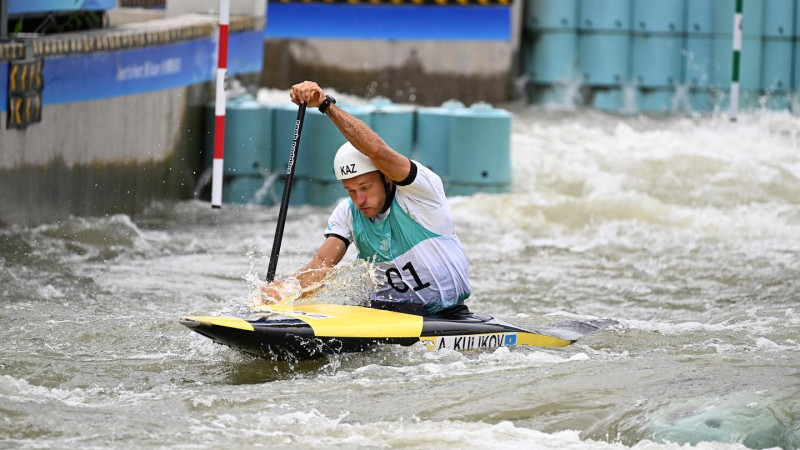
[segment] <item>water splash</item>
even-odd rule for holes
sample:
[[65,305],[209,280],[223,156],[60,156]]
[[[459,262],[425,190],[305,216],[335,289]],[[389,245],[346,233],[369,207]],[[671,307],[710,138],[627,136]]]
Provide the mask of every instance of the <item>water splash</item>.
[[280,204],[280,198],[273,187],[280,178],[281,174],[277,172],[271,174],[265,171],[263,174],[264,182],[256,191],[248,203],[258,205],[267,204],[267,196],[269,196],[269,204]]
[[678,407],[670,407],[658,412],[643,434],[658,442],[672,442],[695,445],[701,442],[717,442],[740,443],[749,448],[761,449],[768,448],[796,448],[800,443],[800,434],[791,430],[792,414],[781,402],[758,394],[733,394],[714,398],[696,399]]
[[[283,297],[286,304],[339,304],[364,305],[377,284],[377,271],[373,263],[359,259],[353,259],[326,270],[326,276],[318,283],[301,290],[305,292],[300,296],[301,289],[298,280],[293,276],[289,276],[279,281],[284,285],[281,289],[282,293],[295,293],[287,297]],[[243,277],[248,284],[250,293],[246,302],[250,307],[261,305],[263,301],[261,290],[266,285],[266,281],[262,281],[255,269],[256,260],[254,252],[248,252],[248,258],[250,262],[249,268]]]

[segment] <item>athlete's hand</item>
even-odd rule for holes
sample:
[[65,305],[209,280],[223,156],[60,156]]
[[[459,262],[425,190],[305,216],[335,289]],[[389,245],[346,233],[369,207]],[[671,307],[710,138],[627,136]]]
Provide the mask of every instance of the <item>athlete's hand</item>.
[[280,287],[282,283],[279,281],[277,281],[272,283],[263,285],[261,288],[261,302],[264,304],[277,304],[282,302],[282,297],[280,291]]
[[272,283],[266,284],[261,287],[261,302],[264,304],[281,304],[290,303],[299,298],[301,294],[301,287],[299,282],[296,278],[290,277],[283,281],[276,281]]
[[319,107],[326,97],[324,92],[317,83],[310,81],[305,81],[301,83],[293,85],[290,94],[291,101],[296,104],[298,104],[305,102],[307,106],[312,108]]

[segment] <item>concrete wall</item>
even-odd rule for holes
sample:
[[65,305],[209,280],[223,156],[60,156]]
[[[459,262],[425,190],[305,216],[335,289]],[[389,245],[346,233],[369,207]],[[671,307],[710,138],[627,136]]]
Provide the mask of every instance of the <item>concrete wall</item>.
[[432,105],[454,98],[466,103],[482,100],[494,103],[505,101],[509,98],[511,73],[510,68],[513,52],[510,44],[505,42],[377,41],[333,40],[284,40],[265,40],[264,51],[265,68],[262,73],[261,85],[284,89],[298,82],[308,79],[344,92],[369,98],[379,94],[398,102]]
[[[457,99],[467,104],[480,100],[497,104],[516,97],[515,82],[518,71],[518,56],[522,22],[522,2],[513,2],[511,9],[511,37],[510,41],[376,40],[317,39],[266,39],[264,47],[264,68],[261,79],[262,86],[284,89],[295,83],[308,79],[350,94],[368,97],[383,95],[395,101],[425,105],[438,105],[449,99]],[[271,24],[268,11],[267,28]]]
[[[211,14],[215,15],[219,14],[220,0],[168,0],[166,3],[166,16],[171,17],[195,13],[202,14]],[[229,0],[230,14],[235,15],[245,15],[259,17],[263,17],[266,12],[266,8],[267,0]]]
[[[96,215],[116,213],[136,213],[153,201],[166,198],[186,198],[192,196],[202,141],[202,107],[211,97],[214,88],[208,82],[198,85],[131,96],[125,96],[96,101],[47,106],[43,110],[42,123],[33,125],[24,130],[10,130],[0,126],[0,224],[31,224],[56,221],[72,215]],[[7,113],[0,113],[0,123],[5,124]]]
[[[6,92],[10,94],[10,61],[22,60],[24,44],[17,42],[0,44],[0,196],[0,224],[32,224],[57,221],[71,215],[135,214],[154,201],[191,198],[194,194],[204,142],[204,113],[206,104],[214,98],[214,42],[217,30],[208,23],[214,19],[196,14],[170,18],[146,10],[112,12],[112,27],[101,32],[66,34],[40,37],[32,41],[33,56],[43,59],[43,93],[36,104],[43,105],[41,120],[22,129],[7,129]],[[249,85],[261,68],[262,21],[249,16],[232,16],[229,55],[230,77],[243,72]],[[128,76],[128,69],[140,69],[136,76]]]

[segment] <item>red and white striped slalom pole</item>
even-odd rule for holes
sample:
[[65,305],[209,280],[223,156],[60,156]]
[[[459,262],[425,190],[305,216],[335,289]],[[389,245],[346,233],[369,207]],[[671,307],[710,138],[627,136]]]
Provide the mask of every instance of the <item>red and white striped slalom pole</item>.
[[227,68],[229,13],[229,0],[220,0],[219,27],[218,64],[216,78],[215,121],[215,133],[212,175],[212,183],[211,204],[212,208],[221,208],[222,199],[224,142],[226,102],[225,83]]

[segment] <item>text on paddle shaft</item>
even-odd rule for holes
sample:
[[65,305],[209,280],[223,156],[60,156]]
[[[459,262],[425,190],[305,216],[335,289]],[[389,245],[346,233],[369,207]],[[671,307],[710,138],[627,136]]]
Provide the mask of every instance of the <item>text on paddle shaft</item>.
[[286,175],[291,175],[292,169],[294,165],[297,152],[298,137],[300,128],[301,121],[297,118],[295,125],[292,144],[290,152]]
[[[403,280],[401,272],[396,268],[391,268],[386,271],[387,282],[398,292],[403,293],[408,291],[409,287]],[[402,267],[403,270],[409,272],[413,278],[415,283],[413,290],[416,292],[430,286],[430,282],[423,283],[416,271],[411,262],[410,262]]]

